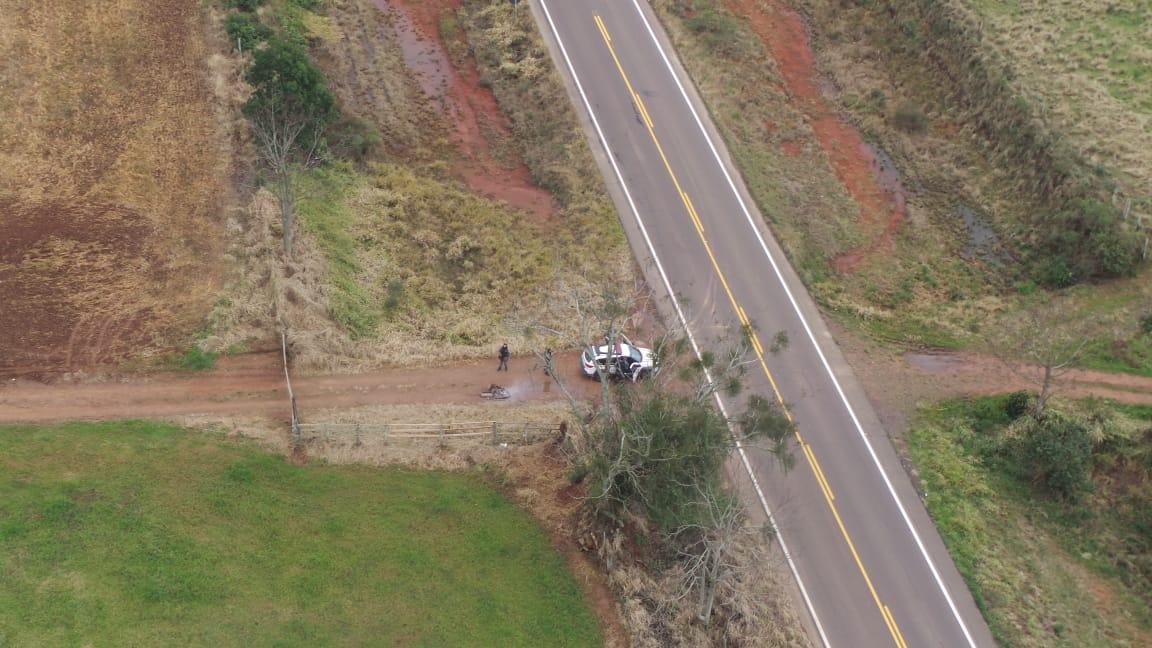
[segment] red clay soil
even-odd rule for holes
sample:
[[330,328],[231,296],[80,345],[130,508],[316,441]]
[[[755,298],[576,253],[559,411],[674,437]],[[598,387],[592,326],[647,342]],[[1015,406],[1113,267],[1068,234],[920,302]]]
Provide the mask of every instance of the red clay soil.
[[[794,104],[807,118],[837,177],[859,206],[861,224],[883,227],[878,237],[869,245],[843,253],[831,261],[833,266],[840,273],[852,273],[871,252],[891,250],[893,235],[906,217],[906,195],[897,175],[877,155],[873,147],[864,142],[856,128],[843,120],[835,109],[822,96],[813,52],[803,16],[778,0],[725,0],[726,5],[735,14],[746,18],[775,60]],[[796,149],[786,147],[785,152],[794,156]]]
[[[279,352],[247,354],[219,359],[215,369],[205,372],[171,372],[112,377],[102,382],[97,379],[82,383],[45,383],[26,378],[9,378],[0,383],[0,423],[39,422],[86,419],[147,418],[193,415],[262,416],[288,420],[289,411]],[[292,377],[302,417],[307,420],[310,412],[332,408],[347,408],[372,405],[425,404],[477,404],[485,402],[478,394],[494,382],[510,390],[511,399],[493,403],[493,407],[520,402],[547,402],[562,399],[562,394],[544,375],[532,357],[513,357],[509,372],[495,372],[497,360],[464,362],[433,368],[401,368],[369,374]],[[576,352],[556,355],[556,367],[565,383],[580,398],[592,397],[599,385],[581,376]]]
[[[220,358],[215,369],[204,372],[174,372],[91,378],[86,382],[42,382],[28,378],[7,378],[0,382],[0,423],[33,422],[85,419],[143,418],[193,415],[260,416],[288,420],[287,398],[278,351]],[[509,389],[512,399],[494,404],[561,400],[561,392],[548,382],[533,357],[513,357],[510,372],[495,372],[496,361],[470,361],[430,368],[400,368],[358,375],[294,376],[293,381],[303,418],[318,410],[374,405],[483,403],[478,393],[494,382]],[[874,399],[906,392],[916,400],[931,400],[966,394],[989,394],[1029,388],[1031,383],[993,358],[971,354],[892,354],[850,343],[844,347],[854,367],[864,375],[886,375]],[[1078,370],[1063,376],[1061,394],[1074,397],[1093,395],[1133,404],[1152,404],[1152,378]],[[599,383],[582,378],[576,352],[556,355],[556,366],[563,380],[578,398],[594,398]]]
[[481,86],[475,61],[470,56],[464,66],[454,65],[441,38],[439,25],[442,17],[453,15],[461,5],[460,0],[376,0],[377,6],[393,15],[396,34],[406,62],[424,91],[455,127],[453,138],[462,156],[454,165],[454,171],[473,191],[526,211],[542,222],[556,213],[551,194],[533,184],[529,169],[521,162],[511,165],[496,158],[489,135],[510,139],[510,129],[491,91]]
[[152,228],[147,219],[125,208],[110,205],[52,202],[30,204],[0,199],[0,212],[4,226],[0,239],[0,375],[94,365],[125,354],[133,345],[147,342],[147,332],[141,329],[148,310],[131,309],[122,296],[140,288],[132,285],[132,274],[118,265],[127,259],[143,259],[143,264],[159,264],[161,259],[149,259],[143,245]]

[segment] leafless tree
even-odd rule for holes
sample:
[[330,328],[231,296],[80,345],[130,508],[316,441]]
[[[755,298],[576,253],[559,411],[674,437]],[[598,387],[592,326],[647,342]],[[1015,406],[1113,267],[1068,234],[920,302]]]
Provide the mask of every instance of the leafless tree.
[[1019,315],[998,324],[996,330],[985,336],[990,350],[1015,374],[1036,386],[1037,396],[1033,408],[1034,416],[1041,417],[1059,385],[1059,379],[1072,369],[1083,356],[1089,342],[1107,329],[1109,322],[1102,317],[1082,312],[1070,300],[1057,297],[1031,307]]
[[680,552],[684,571],[680,599],[696,594],[696,620],[707,627],[710,623],[718,589],[728,580],[747,566],[737,553],[738,544],[743,541],[756,540],[755,536],[770,533],[770,529],[750,526],[741,503],[727,492],[698,486],[697,492],[707,516],[700,523],[681,526],[672,533],[676,536],[687,536],[691,538]]
[[278,200],[283,231],[283,245],[286,256],[292,257],[295,219],[295,196],[292,184],[292,172],[296,169],[307,169],[320,162],[323,138],[317,127],[315,116],[302,110],[292,102],[263,102],[251,110],[249,116],[261,162],[272,176],[272,186]]

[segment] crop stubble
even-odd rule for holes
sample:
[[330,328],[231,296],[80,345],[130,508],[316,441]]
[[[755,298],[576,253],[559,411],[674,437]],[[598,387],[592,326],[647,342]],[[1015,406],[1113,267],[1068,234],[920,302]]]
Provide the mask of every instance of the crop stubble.
[[5,2],[0,13],[0,108],[6,117],[0,123],[0,374],[81,369],[160,351],[192,332],[204,313],[218,282],[220,191],[229,163],[228,143],[214,107],[204,65],[210,52],[200,5],[172,0],[126,0],[108,5],[65,0],[35,3]]

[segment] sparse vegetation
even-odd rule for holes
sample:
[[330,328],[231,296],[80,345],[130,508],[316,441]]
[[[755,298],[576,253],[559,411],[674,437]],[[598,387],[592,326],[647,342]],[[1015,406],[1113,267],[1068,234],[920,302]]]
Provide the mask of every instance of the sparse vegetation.
[[245,443],[149,422],[111,422],[50,427],[0,427],[0,475],[0,488],[0,638],[13,645],[133,645],[184,644],[310,646],[347,643],[476,646],[602,646],[596,622],[571,574],[534,520],[474,475],[359,466],[297,466]]
[[[1144,646],[1152,634],[1148,603],[1152,595],[1152,546],[1149,542],[1148,516],[1152,509],[1152,462],[1152,419],[1141,408],[1116,407],[1093,400],[1075,404],[1058,402],[1052,418],[1039,422],[1019,412],[1019,395],[949,401],[924,410],[906,438],[926,496],[926,505],[1000,644],[1007,647],[1112,645]],[[1065,485],[1080,494],[1080,498],[1064,498]]]

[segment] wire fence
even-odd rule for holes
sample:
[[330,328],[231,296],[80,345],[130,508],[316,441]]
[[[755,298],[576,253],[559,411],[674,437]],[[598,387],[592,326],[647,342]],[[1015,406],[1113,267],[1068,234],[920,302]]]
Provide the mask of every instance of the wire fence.
[[547,423],[531,422],[517,423],[492,421],[456,423],[297,423],[300,441],[323,441],[328,443],[351,440],[353,445],[360,445],[369,440],[386,443],[396,441],[434,442],[445,445],[454,441],[468,440],[496,445],[503,443],[527,444],[561,435],[565,427],[563,423]]

